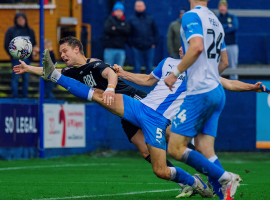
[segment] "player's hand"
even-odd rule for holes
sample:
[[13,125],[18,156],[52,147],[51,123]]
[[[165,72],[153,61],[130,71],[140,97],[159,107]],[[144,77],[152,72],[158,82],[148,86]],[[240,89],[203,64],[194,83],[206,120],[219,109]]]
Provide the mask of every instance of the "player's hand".
[[252,90],[256,92],[266,92],[266,93],[270,94],[270,90],[264,85],[260,82],[259,82],[255,84],[254,85]]
[[122,67],[116,64],[114,64],[113,68],[118,76],[121,77],[123,77],[124,71]]
[[105,91],[103,94],[103,99],[102,100],[105,104],[110,105],[112,105],[114,102],[115,92],[111,91]]
[[180,59],[183,59],[183,48],[181,46],[179,49],[179,53]]
[[174,73],[172,73],[167,77],[166,77],[164,81],[167,86],[168,86],[171,91],[173,90],[171,89],[175,87],[173,86],[175,82],[176,82],[178,77],[175,76]]
[[17,65],[13,67],[13,72],[14,70],[15,74],[23,74],[27,72],[28,65],[23,61],[20,60],[18,61],[22,64],[18,65]]

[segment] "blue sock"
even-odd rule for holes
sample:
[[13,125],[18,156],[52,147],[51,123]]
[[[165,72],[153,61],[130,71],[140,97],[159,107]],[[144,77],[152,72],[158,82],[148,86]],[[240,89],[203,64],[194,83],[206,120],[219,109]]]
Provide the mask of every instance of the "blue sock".
[[[221,199],[223,199],[224,198],[222,193],[220,189],[222,187],[220,183],[218,182],[219,181],[210,177],[208,177],[208,179],[212,186],[217,196]],[[216,155],[214,156],[208,160],[213,163],[219,167],[223,169],[223,168],[220,162],[219,161],[217,156]]]
[[190,175],[190,174],[186,172],[182,169],[178,167],[170,167],[171,173],[171,178],[170,180],[175,182],[178,183],[183,183],[181,184],[192,186],[194,184],[195,180],[195,178]]
[[190,166],[194,168],[199,172],[204,174],[205,175],[217,180],[225,173],[225,170],[212,163],[201,154],[188,148],[187,148],[184,153],[182,157],[181,161],[184,162]]
[[89,91],[91,88],[88,86],[76,80],[69,77],[67,77],[63,75],[61,75],[59,79],[58,79],[56,83],[60,85],[66,89],[71,93],[76,96],[80,98],[86,99],[86,100],[88,99],[88,95]]

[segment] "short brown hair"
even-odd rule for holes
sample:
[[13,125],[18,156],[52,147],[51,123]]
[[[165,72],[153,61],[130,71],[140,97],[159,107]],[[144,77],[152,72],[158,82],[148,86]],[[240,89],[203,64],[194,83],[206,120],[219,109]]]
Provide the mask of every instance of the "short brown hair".
[[76,46],[77,47],[79,48],[79,52],[84,56],[83,46],[81,42],[75,37],[71,36],[67,36],[69,37],[62,38],[59,42],[59,45],[61,45],[65,43],[67,43],[73,50]]

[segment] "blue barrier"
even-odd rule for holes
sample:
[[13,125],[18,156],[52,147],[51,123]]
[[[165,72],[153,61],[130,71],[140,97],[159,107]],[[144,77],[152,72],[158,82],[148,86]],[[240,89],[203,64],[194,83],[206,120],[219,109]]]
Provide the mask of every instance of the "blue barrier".
[[[256,93],[252,92],[239,93],[226,91],[226,102],[225,107],[220,117],[218,130],[218,134],[215,147],[216,151],[261,151],[256,148]],[[45,149],[45,157],[48,158],[60,156],[65,156],[73,154],[80,154],[94,151],[98,149],[103,150],[109,149],[118,150],[136,150],[135,146],[129,142],[123,130],[120,122],[120,118],[110,113],[95,103],[91,103],[85,105],[86,121],[86,148],[67,148]],[[38,157],[39,154],[36,140],[34,142],[34,146],[21,146],[16,148],[12,146],[4,148],[0,143],[0,159],[25,159],[33,157]],[[137,87],[137,88],[148,92],[153,88],[141,87]],[[2,135],[1,130],[7,128],[0,126],[0,139]],[[0,111],[5,104],[0,102]],[[30,104],[37,106],[37,104],[30,100]],[[267,98],[267,94],[259,94],[264,95],[263,98]],[[256,81],[249,81],[249,83],[255,83]]]

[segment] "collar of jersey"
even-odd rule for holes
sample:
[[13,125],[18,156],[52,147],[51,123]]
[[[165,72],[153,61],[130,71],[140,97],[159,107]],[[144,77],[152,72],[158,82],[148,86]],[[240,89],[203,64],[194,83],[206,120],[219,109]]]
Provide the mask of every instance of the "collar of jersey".
[[195,9],[202,9],[200,8],[204,9],[208,9],[208,7],[203,6],[199,5],[194,8]]

